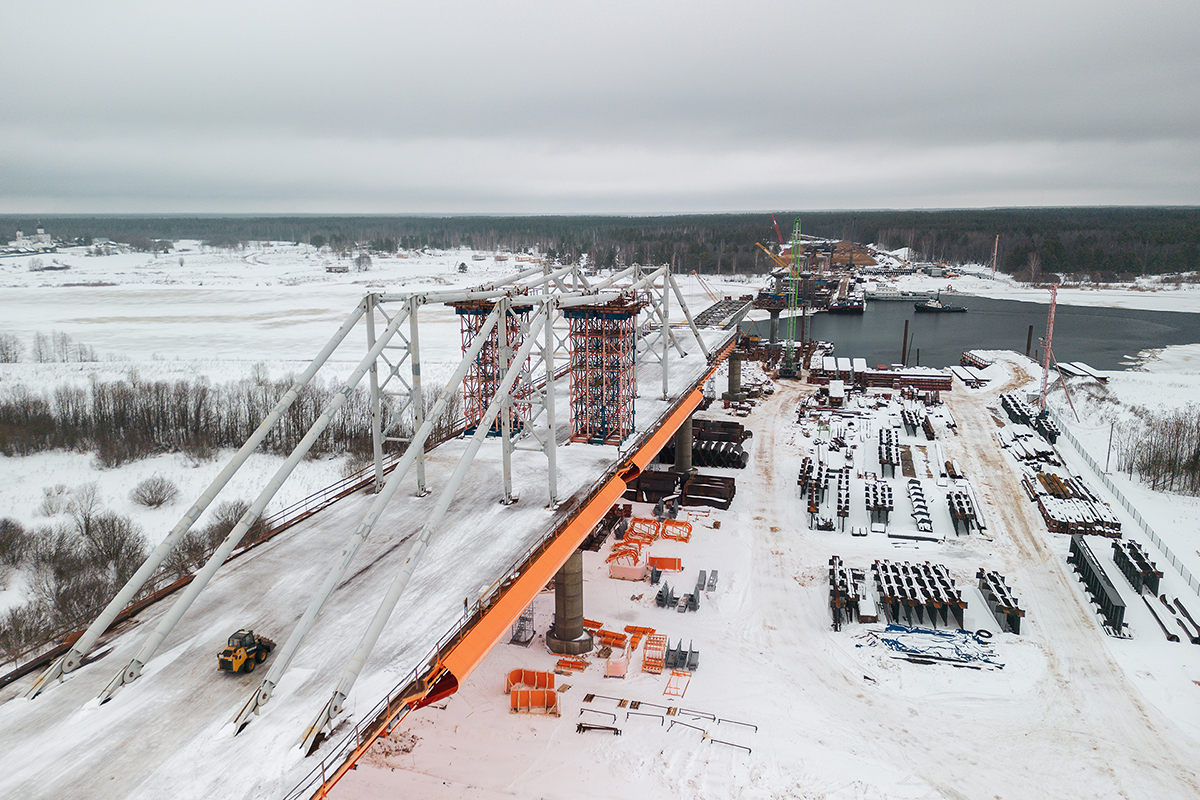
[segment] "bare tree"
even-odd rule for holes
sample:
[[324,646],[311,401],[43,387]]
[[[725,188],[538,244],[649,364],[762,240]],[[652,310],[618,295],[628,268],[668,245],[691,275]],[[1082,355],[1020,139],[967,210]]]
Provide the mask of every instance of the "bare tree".
[[173,502],[178,495],[179,490],[176,484],[163,476],[156,474],[140,482],[131,492],[131,500],[140,505],[150,508],[158,508],[166,504]]
[[23,352],[23,346],[19,338],[12,334],[0,334],[0,363],[14,363],[19,361]]
[[75,524],[77,532],[85,538],[90,536],[92,527],[97,517],[102,512],[102,505],[97,486],[93,481],[76,487],[71,493],[71,499],[68,505],[67,510]]
[[0,522],[0,562],[13,567],[20,562],[24,556],[29,543],[29,539],[23,526],[16,520],[9,518],[2,518]]

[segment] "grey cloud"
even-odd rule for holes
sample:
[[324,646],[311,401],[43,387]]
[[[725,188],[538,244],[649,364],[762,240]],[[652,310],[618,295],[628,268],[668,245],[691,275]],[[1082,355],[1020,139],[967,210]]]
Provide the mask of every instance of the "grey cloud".
[[457,3],[211,3],[199,4],[54,2],[15,9],[8,26],[44,35],[8,37],[0,64],[13,79],[0,86],[0,207],[7,211],[628,211],[1080,203],[1197,204],[1200,57],[1191,39],[1200,15],[1193,4],[884,2],[825,4],[788,2],[502,3],[467,0]]

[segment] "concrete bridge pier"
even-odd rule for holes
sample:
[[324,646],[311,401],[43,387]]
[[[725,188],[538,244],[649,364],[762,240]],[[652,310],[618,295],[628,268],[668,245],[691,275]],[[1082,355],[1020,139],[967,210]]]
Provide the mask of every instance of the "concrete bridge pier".
[[769,343],[773,345],[779,342],[779,327],[781,312],[779,309],[771,309],[769,312],[770,316],[769,329]]
[[693,435],[692,415],[689,414],[674,434],[675,454],[674,471],[678,473],[690,473],[693,469],[692,451]]
[[728,356],[728,390],[721,399],[731,401],[739,401],[745,399],[741,384],[741,354],[735,351]]
[[583,627],[583,567],[582,552],[576,549],[559,570],[555,578],[555,613],[553,625],[546,635],[547,645],[551,652],[563,655],[577,655],[589,652],[593,647],[592,635]]

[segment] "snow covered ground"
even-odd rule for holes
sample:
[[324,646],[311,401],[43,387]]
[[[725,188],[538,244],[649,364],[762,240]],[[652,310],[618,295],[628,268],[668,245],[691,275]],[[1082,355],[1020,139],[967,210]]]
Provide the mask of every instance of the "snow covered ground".
[[[641,673],[636,653],[626,679],[605,679],[600,660],[580,674],[560,678],[561,718],[510,714],[503,678],[513,668],[552,670],[555,662],[539,637],[528,649],[501,644],[453,697],[414,714],[334,789],[333,797],[373,800],[403,793],[432,798],[574,797],[797,798],[923,798],[1194,797],[1199,789],[1200,647],[1166,641],[1109,563],[1109,570],[1128,600],[1132,640],[1107,637],[1065,562],[1067,538],[1047,533],[1040,517],[1016,485],[1014,464],[995,446],[993,412],[998,388],[1028,381],[1018,358],[990,369],[999,374],[992,389],[953,393],[948,405],[957,421],[958,436],[938,427],[945,457],[959,461],[987,508],[988,531],[956,538],[943,511],[934,520],[943,542],[902,542],[876,534],[861,537],[809,530],[794,481],[801,458],[817,449],[795,422],[795,404],[808,389],[788,384],[756,409],[747,422],[755,431],[749,468],[734,472],[739,490],[731,508],[697,519],[690,543],[652,546],[654,555],[680,556],[685,572],[663,578],[687,592],[701,569],[719,569],[719,583],[693,614],[655,608],[652,586],[609,579],[602,552],[585,554],[585,615],[619,631],[625,625],[649,626],[700,651],[700,663],[682,697],[667,696],[668,676]],[[883,624],[830,627],[826,563],[834,553],[851,566],[867,568],[875,558],[947,564],[967,600],[966,627],[990,631],[997,670],[908,663],[877,643]],[[974,583],[979,567],[1001,571],[1027,611],[1021,635],[1000,633]],[[871,466],[873,430],[866,429],[855,456],[855,471]],[[543,594],[537,606],[537,627],[543,631],[553,615],[553,597]],[[858,479],[851,483],[852,525],[865,521]],[[1169,573],[1163,587],[1196,608],[1200,603]],[[616,726],[622,734],[575,733],[579,722]],[[638,714],[618,700],[639,701]],[[929,492],[937,492],[935,480],[922,478]]]
[[[796,467],[814,445],[795,423],[794,407],[806,389],[786,384],[746,422],[754,429],[749,469],[735,472],[739,493],[731,509],[698,519],[691,543],[655,545],[655,555],[680,556],[686,566],[677,588],[688,590],[698,569],[720,569],[719,585],[696,613],[678,614],[653,607],[653,588],[607,578],[602,553],[585,555],[587,615],[615,625],[649,625],[696,644],[702,662],[681,700],[663,695],[667,679],[634,671],[623,681],[600,678],[598,665],[567,679],[561,719],[509,714],[502,678],[513,667],[550,668],[554,661],[539,639],[528,649],[499,645],[454,697],[414,714],[335,791],[334,797],[644,797],[723,798],[1128,797],[1189,798],[1200,795],[1200,646],[1167,642],[1119,574],[1111,576],[1128,601],[1132,640],[1105,637],[1065,561],[1066,539],[1050,534],[1017,488],[1009,458],[994,445],[995,386],[965,391],[958,383],[947,399],[960,431],[942,444],[963,466],[994,520],[986,535],[915,544],[808,530],[795,490]],[[235,255],[184,243],[168,256],[56,254],[71,270],[30,273],[23,260],[0,261],[0,333],[17,334],[26,344],[26,362],[0,365],[0,393],[18,384],[45,392],[61,382],[120,378],[134,368],[145,379],[203,374],[215,382],[244,378],[261,362],[274,376],[300,370],[368,287],[394,290],[476,284],[514,271],[518,264],[473,261],[468,250],[375,261],[370,273],[327,273],[330,258],[293,245],[256,246]],[[1004,669],[975,670],[897,661],[875,642],[873,625],[830,631],[825,563],[835,553],[856,567],[880,558],[948,564],[970,602],[968,627],[996,630],[973,583],[981,565],[1004,573],[1029,613],[1021,636],[996,633],[991,642]],[[195,467],[168,455],[102,472],[87,454],[53,453],[0,461],[0,515],[37,525],[43,488],[94,482],[112,509],[135,515],[152,540],[166,532],[182,507],[147,512],[128,503],[128,491],[144,474],[169,473],[189,499],[225,461]],[[1200,394],[1200,350],[1170,347],[1136,373],[1110,373],[1108,392],[1120,403],[1185,405]],[[1123,484],[1123,489],[1180,556],[1199,559],[1200,501]],[[259,759],[275,751],[262,739],[239,755],[217,743],[220,729],[191,727],[193,767],[173,758],[175,793],[211,789],[208,757]],[[1158,291],[1062,290],[1058,302],[1200,312],[1200,291],[1165,287]],[[1045,301],[1047,293],[965,274],[955,279],[905,278],[903,289],[946,289],[995,297]],[[29,364],[33,335],[60,331],[100,352],[99,363]],[[458,322],[447,313],[421,341],[429,370],[448,364],[459,346]],[[341,477],[342,462],[304,462],[278,501],[283,505]],[[582,702],[587,692],[704,712],[677,717],[702,731],[634,714],[605,698]],[[1097,408],[1079,409],[1084,420],[1070,429],[1102,463],[1110,420]],[[343,376],[363,353],[361,331],[334,356],[330,371]],[[1013,387],[1033,380],[1021,358],[998,363],[999,382]],[[278,460],[263,455],[232,495],[247,497]],[[1166,590],[1197,612],[1200,602],[1160,560]],[[12,753],[17,710],[0,706],[0,750]],[[19,573],[0,576],[0,609],[24,595]],[[576,721],[607,722],[612,714],[623,735],[575,734]],[[92,707],[75,717],[80,732],[103,738]],[[553,596],[543,594],[536,603],[538,630],[544,632],[553,609]],[[708,305],[701,286],[684,280],[693,312]],[[318,667],[315,661],[286,691],[307,692]],[[183,648],[172,648],[160,669],[184,670]],[[231,623],[195,632],[202,650]],[[741,295],[753,285],[708,281],[720,291]],[[290,736],[310,709],[270,730]],[[135,637],[98,667],[112,673]],[[263,764],[270,775],[294,775],[294,763]],[[220,690],[215,698],[224,709],[240,692]],[[287,552],[273,545],[270,558],[288,560]],[[339,634],[330,628],[320,641],[333,645]],[[394,675],[387,672],[368,683],[381,686]]]

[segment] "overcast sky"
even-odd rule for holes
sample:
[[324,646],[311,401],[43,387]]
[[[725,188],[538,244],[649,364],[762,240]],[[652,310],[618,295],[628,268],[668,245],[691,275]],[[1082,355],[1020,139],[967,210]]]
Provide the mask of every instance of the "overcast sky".
[[806,209],[1101,205],[1200,205],[1200,2],[844,0],[840,2],[758,1],[403,0],[399,2],[51,0],[5,4],[0,52],[0,213],[658,213]]

